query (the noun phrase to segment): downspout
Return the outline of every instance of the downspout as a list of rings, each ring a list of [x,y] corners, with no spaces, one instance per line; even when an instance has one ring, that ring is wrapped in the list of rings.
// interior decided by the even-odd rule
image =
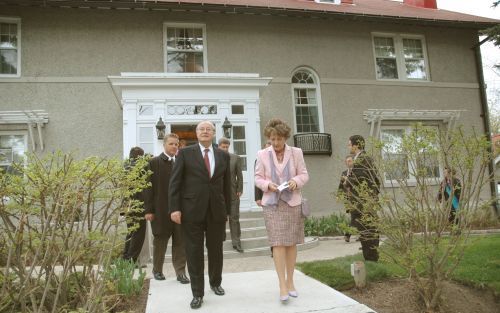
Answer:
[[[491,129],[490,125],[488,103],[487,104],[486,85],[484,79],[481,51],[481,45],[490,40],[490,36],[488,36],[473,47],[472,48],[475,53],[475,58],[477,70],[479,85],[481,108],[481,116],[483,119],[483,124],[486,136],[486,138],[490,144],[488,146],[488,152],[492,154],[491,135]],[[500,214],[499,209],[497,201],[497,192],[495,176],[495,171],[493,163],[493,160],[490,160],[488,167],[489,174],[492,179],[490,181],[490,189],[493,202],[493,206],[498,217]]]

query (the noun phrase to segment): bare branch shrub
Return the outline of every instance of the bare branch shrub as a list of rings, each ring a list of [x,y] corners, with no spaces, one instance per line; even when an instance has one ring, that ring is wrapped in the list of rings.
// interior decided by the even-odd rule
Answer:
[[[124,229],[119,222],[120,212],[138,210],[140,203],[129,199],[131,195],[147,186],[147,175],[144,161],[140,161],[133,169],[125,171],[121,160],[92,157],[78,161],[70,155],[55,153],[41,159],[33,155],[28,156],[27,166],[16,165],[19,175],[0,174],[0,255],[3,255],[0,265],[0,312],[68,312],[74,310],[82,310],[86,312],[105,312],[115,304],[116,297],[107,285],[102,273],[112,262],[113,252],[121,243]]]

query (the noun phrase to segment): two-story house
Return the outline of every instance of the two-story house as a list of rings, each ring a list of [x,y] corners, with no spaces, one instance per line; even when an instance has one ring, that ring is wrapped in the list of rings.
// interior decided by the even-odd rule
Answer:
[[[166,132],[175,132],[189,143],[195,140],[194,127],[199,121],[208,119],[216,124],[218,138],[224,135],[224,125],[229,127],[233,151],[243,157],[245,185],[242,200],[242,211],[256,209],[253,199],[253,179],[254,159],[263,142],[262,130],[269,117],[280,117],[289,122],[297,136],[288,142],[304,148],[311,180],[304,192],[311,202],[316,214],[330,213],[336,205],[333,196],[343,164],[348,137],[353,134],[378,137],[389,136],[397,138],[410,131],[412,122],[421,121],[438,128],[452,127],[458,123],[485,130],[484,104],[480,75],[480,58],[477,54],[478,32],[493,25],[499,21],[437,9],[436,0],[203,0],[0,0],[0,155],[0,166],[7,167],[27,151],[45,153],[60,149],[86,155],[125,157],[131,147],[137,145],[154,155],[163,151],[156,127],[164,123]],[[443,174],[439,166],[428,171],[437,179]]]

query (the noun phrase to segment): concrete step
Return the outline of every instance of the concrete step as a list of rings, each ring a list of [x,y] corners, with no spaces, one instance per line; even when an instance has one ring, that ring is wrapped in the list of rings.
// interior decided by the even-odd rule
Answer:
[[[263,218],[264,217],[254,217],[252,218],[240,218],[240,227],[242,230],[246,228],[253,228],[258,227],[265,226],[265,222]],[[226,226],[227,231],[229,228],[229,224],[227,221]]]
[[[267,237],[266,240],[266,245],[254,248],[245,249],[243,245],[244,253],[239,253],[231,248],[224,251],[224,258],[242,258],[258,256],[271,255],[270,248],[267,242]],[[319,245],[319,241],[318,237],[306,237],[304,244],[297,245],[298,251],[309,249],[315,247]],[[166,263],[171,263],[171,255],[168,251],[165,260]],[[205,261],[206,259],[206,249],[204,253],[205,255]]]
[[[241,229],[241,237],[242,239],[256,237],[260,237],[267,236],[267,232],[265,226],[258,226],[260,227],[247,228]],[[229,229],[226,229],[226,238],[229,239],[231,238],[230,231]]]

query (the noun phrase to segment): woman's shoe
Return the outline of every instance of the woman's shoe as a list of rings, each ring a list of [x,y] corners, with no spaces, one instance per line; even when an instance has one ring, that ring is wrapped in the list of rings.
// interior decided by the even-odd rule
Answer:
[[[288,293],[290,297],[297,298],[298,296],[298,292],[294,290],[293,291],[289,291]]]
[[[280,298],[279,298],[281,302],[282,303],[284,304],[288,302],[289,298],[289,295],[287,295],[281,296],[280,294]]]

